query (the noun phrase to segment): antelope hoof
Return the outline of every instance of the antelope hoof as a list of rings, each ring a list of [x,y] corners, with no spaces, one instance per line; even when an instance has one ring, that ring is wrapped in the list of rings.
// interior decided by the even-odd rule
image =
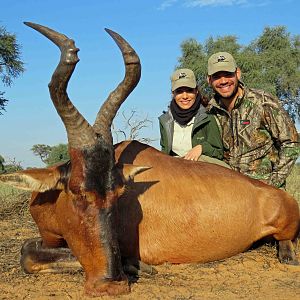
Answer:
[[[86,282],[85,287],[85,294],[90,297],[97,297],[106,295],[113,296],[121,295],[130,293],[130,287],[127,280],[119,281],[100,280],[96,280],[98,281],[92,283],[88,282]]]
[[[280,262],[284,264],[293,265],[297,266],[300,265],[298,260],[297,259],[283,258],[279,260],[281,261]]]
[[[294,246],[292,242],[293,241],[287,240],[285,241],[279,241],[279,248],[278,253],[279,261],[284,264],[293,265],[299,265],[299,261],[297,259]]]
[[[298,258],[287,256],[281,256],[283,257],[279,257],[280,262],[284,264],[293,265],[297,266],[300,265],[298,260],[296,259]]]
[[[135,259],[128,258],[123,260],[123,268],[124,272],[130,275],[136,276],[140,276],[144,274],[150,275],[154,275],[158,273],[156,269],[152,266],[145,263],[139,260]]]

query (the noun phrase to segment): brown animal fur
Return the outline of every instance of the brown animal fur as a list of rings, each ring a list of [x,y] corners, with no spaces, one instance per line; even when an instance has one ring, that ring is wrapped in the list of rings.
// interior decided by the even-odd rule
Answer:
[[[139,256],[142,261],[152,264],[159,264],[167,261],[172,263],[195,262],[205,262],[226,258],[246,250],[255,242],[266,236],[272,236],[279,240],[290,240],[295,239],[299,229],[299,210],[297,202],[287,193],[258,181],[222,167],[206,163],[188,161],[183,159],[170,157],[148,146],[133,141],[119,144],[116,148],[116,160],[122,163],[129,163],[149,165],[151,169],[136,176],[134,181],[127,186],[127,192],[118,200],[119,217],[120,221],[119,230],[119,242],[122,254],[126,256]]]

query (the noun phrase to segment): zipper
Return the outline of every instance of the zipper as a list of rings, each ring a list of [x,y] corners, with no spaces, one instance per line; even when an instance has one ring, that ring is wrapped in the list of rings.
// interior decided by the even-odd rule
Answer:
[[[230,116],[230,122],[231,136],[233,141],[233,145],[234,147],[237,146],[238,148],[239,144],[239,140],[238,125],[238,113],[233,110],[232,109]]]
[[[235,126],[236,134],[236,138],[237,148],[239,145],[239,140],[238,125],[238,113],[236,113],[235,116]]]

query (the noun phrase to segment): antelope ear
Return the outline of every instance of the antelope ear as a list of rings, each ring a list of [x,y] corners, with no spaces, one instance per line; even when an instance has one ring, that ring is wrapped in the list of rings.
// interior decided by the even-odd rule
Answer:
[[[151,169],[151,167],[147,166],[139,166],[131,164],[123,164],[121,165],[117,165],[117,166],[122,174],[123,174],[125,181],[126,182],[133,179],[135,175],[136,175],[145,171],[149,169]]]
[[[5,184],[12,186],[16,188],[29,191],[44,192],[48,190],[55,189],[63,189],[63,185],[59,181],[60,177],[60,173],[56,168],[50,169],[42,168],[40,169],[34,169],[19,171],[14,173],[8,174],[0,175],[0,181]]]

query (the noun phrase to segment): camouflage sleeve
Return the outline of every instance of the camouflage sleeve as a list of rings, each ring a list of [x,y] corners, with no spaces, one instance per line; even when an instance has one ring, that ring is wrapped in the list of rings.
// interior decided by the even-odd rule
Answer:
[[[268,128],[278,152],[278,160],[276,164],[273,168],[272,176],[271,176],[269,184],[278,187],[282,187],[285,183],[286,179],[290,173],[292,168],[300,153],[300,143],[299,143],[297,131],[293,122],[287,113],[282,107],[278,99],[271,97],[266,96],[264,104],[264,112],[266,124]]]

